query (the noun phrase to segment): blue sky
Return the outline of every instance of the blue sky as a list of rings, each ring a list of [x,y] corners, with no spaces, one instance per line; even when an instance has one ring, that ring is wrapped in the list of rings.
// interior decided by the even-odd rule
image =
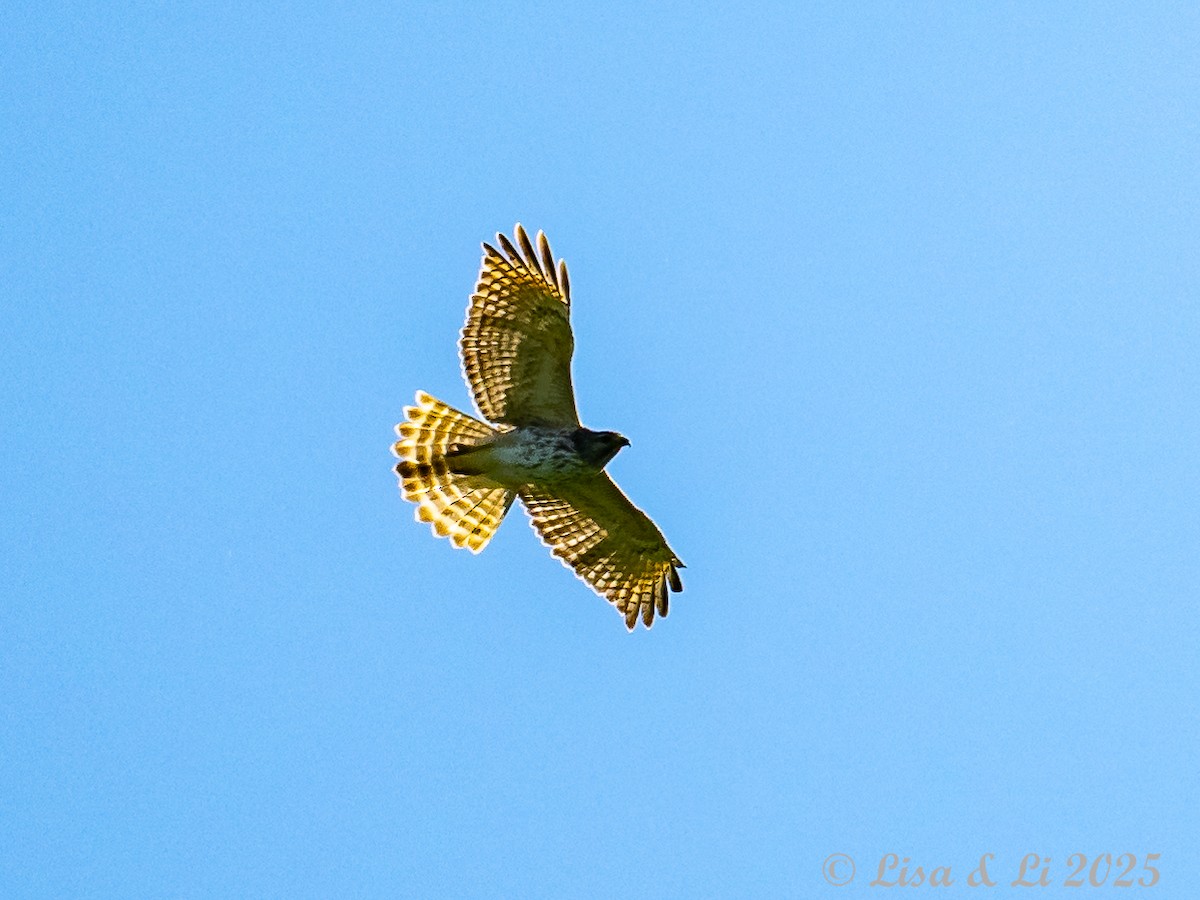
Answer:
[[[864,897],[885,853],[950,870],[958,896],[982,854],[993,853],[991,896],[1068,894],[1069,855],[1159,857],[1155,898],[1200,891],[1198,729],[1200,430],[1200,16],[1190,4],[771,4],[712,12],[681,4],[92,5],[11,3],[0,14],[0,414],[0,757],[0,894],[6,897]],[[669,618],[635,634],[541,547],[518,509],[478,558],[433,539],[396,492],[390,431],[418,388],[469,410],[455,346],[484,241],[518,221],[545,232],[572,269],[578,403],[585,422],[632,438],[610,470],[689,564]],[[1050,888],[1011,888],[1026,853],[1049,857]],[[856,860],[855,881],[833,888],[822,866],[836,852]]]

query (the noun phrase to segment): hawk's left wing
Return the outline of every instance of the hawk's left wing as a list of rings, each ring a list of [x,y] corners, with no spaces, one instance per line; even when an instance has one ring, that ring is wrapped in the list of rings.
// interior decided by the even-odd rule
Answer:
[[[685,566],[666,543],[662,534],[649,517],[630,502],[605,471],[590,478],[556,485],[551,489],[530,485],[518,491],[538,533],[554,554],[623,614],[628,628],[632,631],[639,616],[647,627],[651,626],[656,610],[661,617],[668,613],[668,590],[675,592],[683,590],[677,569]]]
[[[520,223],[514,231],[520,250],[503,234],[497,235],[501,250],[484,243],[484,257],[476,291],[472,296],[460,344],[464,371],[481,415],[493,422],[519,426],[532,424],[574,428],[580,425],[576,409],[570,369],[574,340],[569,320],[570,288],[565,261],[556,266],[546,237],[539,231],[537,252]]]

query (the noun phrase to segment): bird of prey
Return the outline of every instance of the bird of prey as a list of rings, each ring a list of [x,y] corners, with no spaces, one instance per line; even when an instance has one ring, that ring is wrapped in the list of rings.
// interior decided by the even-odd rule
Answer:
[[[418,391],[415,406],[405,408],[406,420],[397,425],[393,452],[400,460],[395,468],[404,498],[417,504],[416,520],[430,523],[435,534],[478,554],[489,541],[517,496],[521,499],[538,534],[551,552],[618,610],[631,631],[639,618],[649,629],[656,615],[667,616],[669,593],[683,590],[678,570],[684,566],[650,518],[631,503],[604,468],[629,441],[617,432],[584,429],[577,413],[571,374],[574,339],[570,322],[570,285],[565,261],[555,262],[545,235],[538,231],[536,250],[524,228],[517,223],[513,241],[498,233],[499,250],[485,242],[478,284],[470,300],[460,345],[464,373],[483,422]]]

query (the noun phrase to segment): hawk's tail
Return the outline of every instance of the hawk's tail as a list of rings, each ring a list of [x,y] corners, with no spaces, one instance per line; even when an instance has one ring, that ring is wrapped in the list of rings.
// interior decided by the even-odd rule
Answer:
[[[422,391],[416,394],[417,406],[405,408],[406,420],[395,427],[400,439],[391,448],[400,461],[395,467],[403,496],[417,505],[416,520],[431,523],[435,535],[449,538],[456,547],[466,547],[477,554],[488,543],[513,502],[516,493],[477,477],[451,472],[445,456],[492,439],[497,432],[492,427],[441,402]]]

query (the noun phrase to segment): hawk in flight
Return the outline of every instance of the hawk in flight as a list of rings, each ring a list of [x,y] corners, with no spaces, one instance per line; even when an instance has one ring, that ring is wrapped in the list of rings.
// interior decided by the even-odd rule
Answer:
[[[405,408],[406,420],[395,427],[399,438],[393,446],[402,495],[417,505],[416,520],[431,523],[434,533],[478,554],[492,537],[516,497],[520,497],[538,533],[554,555],[615,606],[631,631],[640,617],[646,627],[668,612],[668,592],[683,590],[678,570],[684,566],[649,517],[633,505],[605,471],[605,466],[629,440],[616,432],[584,429],[577,413],[570,368],[574,342],[570,321],[570,287],[565,260],[555,263],[545,234],[537,233],[537,248],[519,223],[514,242],[499,233],[500,250],[486,243],[478,283],[471,298],[460,344],[463,368],[483,422],[418,391],[415,406]]]

